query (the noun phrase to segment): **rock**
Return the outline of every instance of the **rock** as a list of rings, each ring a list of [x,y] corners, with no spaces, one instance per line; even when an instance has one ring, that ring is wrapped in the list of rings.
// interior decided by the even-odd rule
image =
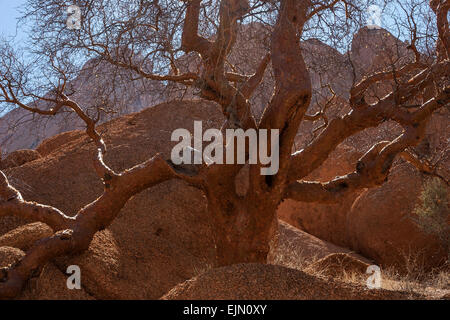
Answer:
[[[41,156],[36,150],[17,150],[12,152],[6,157],[6,158],[0,161],[0,170],[3,170],[7,168],[17,167],[29,162],[33,161],[42,157]]]
[[[68,289],[67,282],[68,275],[66,275],[62,272],[52,263],[48,263],[44,267],[38,277],[30,279],[20,296],[19,295],[18,300],[93,300],[94,298],[87,293],[83,288],[79,289]],[[82,277],[80,281],[84,281]]]
[[[85,292],[84,289],[78,290],[69,290],[66,285],[67,277],[51,263],[47,263],[43,268],[39,276],[28,281],[24,289],[17,299],[34,300],[82,300],[93,299],[90,295]],[[4,246],[0,246],[0,268],[13,264],[23,258],[26,254],[21,250],[16,248]]]
[[[353,37],[350,55],[354,65],[358,81],[365,75],[371,73],[378,72],[382,70],[387,66],[394,64],[397,66],[413,61],[414,57],[412,50],[407,50],[407,44],[394,37],[390,32],[384,29],[371,29],[367,27],[362,27]]]
[[[77,140],[85,135],[85,133],[81,131],[70,131],[61,133],[46,139],[35,149],[44,157],[66,144],[70,144],[72,142]]]
[[[359,193],[355,193],[343,199],[338,203],[332,204],[302,203],[288,199],[281,203],[277,211],[279,219],[284,221],[319,238],[344,247],[348,245],[346,230],[346,216]],[[333,179],[337,176],[344,175],[355,170],[357,161],[362,155],[352,147],[342,144],[332,153],[322,166],[309,175],[305,180],[326,182]]]
[[[6,267],[11,264],[13,264],[19,260],[24,257],[25,253],[21,250],[16,248],[4,246],[0,246],[0,268],[5,267]]]
[[[324,279],[312,276],[301,271],[280,266],[257,264],[238,264],[231,266],[213,269],[183,283],[179,284],[162,297],[163,300],[288,300],[319,300],[350,299],[354,300],[367,299],[409,299],[409,294],[400,292],[388,291],[383,289],[373,290],[360,286],[337,282],[330,279]]]
[[[279,225],[278,245],[269,252],[268,262],[272,264],[280,265],[301,270],[303,270],[311,264],[318,260],[334,254],[344,254],[360,261],[367,261],[364,263],[369,263],[369,261],[363,257],[356,254],[345,248],[337,246],[329,242],[320,239],[314,236],[296,228],[285,222],[280,220]]]
[[[96,297],[149,299],[159,297],[176,284],[192,277],[211,266],[214,256],[214,244],[204,196],[196,190],[179,181],[168,181],[132,198],[111,226],[96,235],[88,251],[77,257],[63,257],[56,262],[62,271],[67,265],[77,264],[82,268],[85,289]],[[83,206],[97,198],[102,193],[102,185],[92,167],[91,161],[95,147],[82,131],[71,131],[45,140],[36,150],[43,156],[16,166],[16,162],[5,171],[12,184],[21,191],[26,199],[55,206],[72,216]],[[205,127],[221,128],[223,118],[216,105],[200,101],[194,102],[184,101],[159,105],[136,114],[127,115],[104,124],[99,127],[108,146],[106,162],[117,171],[130,167],[160,152],[168,159],[173,143],[168,143],[172,131],[177,128],[192,129],[194,120],[203,120]],[[363,221],[364,217],[348,217],[354,202],[359,197],[359,193],[350,196],[341,203],[333,205],[301,204],[285,200],[277,212],[280,218],[321,238],[343,246],[351,245],[378,260],[386,248],[378,247],[379,239],[366,240],[373,218]],[[315,91],[321,89],[319,73],[324,78],[335,82],[331,84],[338,95],[335,106],[329,109],[329,120],[350,110],[346,101],[351,83],[347,56],[313,39],[302,43]],[[323,167],[310,175],[308,179],[325,181],[354,170],[357,158],[376,141],[394,137],[400,128],[390,123],[365,131],[349,139],[337,149]],[[280,246],[275,256],[282,257],[281,263],[295,266],[301,253],[294,247],[306,244],[307,258],[312,259],[313,254],[326,255],[334,250],[303,233],[291,230],[282,224],[280,228]],[[377,56],[383,52],[383,38],[368,29],[354,37],[363,41],[354,41],[352,57],[356,59],[358,73],[375,70],[371,59],[366,60],[365,44],[374,35],[378,48],[368,52],[380,65],[387,62]],[[12,150],[24,145],[34,147],[44,138],[69,129],[82,128],[79,120],[60,123],[62,117],[55,117],[50,128],[41,135],[25,126],[14,141],[8,147]],[[251,75],[264,53],[257,47],[255,53],[249,54],[246,49],[230,59],[239,69]],[[76,81],[77,94],[80,99],[87,92],[91,93],[84,104],[95,105],[90,100],[99,83],[86,81],[96,67],[94,62]],[[256,106],[256,114],[261,113],[273,89],[268,70],[265,79],[252,100]],[[26,222],[13,217],[0,218],[0,236]],[[299,147],[312,140],[313,124],[299,128]],[[236,181],[236,191],[242,195],[248,188],[248,174],[243,169]],[[133,112],[143,107],[140,93],[132,91],[125,101],[133,100]],[[0,120],[16,120],[23,115],[24,110],[14,110]],[[338,64],[323,66],[317,55],[332,60]],[[383,214],[397,215],[386,204]],[[317,111],[316,96],[308,112]],[[392,232],[392,226],[378,225],[386,230],[380,233]],[[445,114],[439,130],[447,129]],[[255,27],[253,31],[264,38],[264,34]],[[388,43],[398,43],[390,36]],[[390,239],[395,246],[396,239],[393,235]],[[357,229],[349,235],[349,228]],[[8,127],[2,121],[1,128]],[[358,222],[363,226],[360,233]]]
[[[45,224],[38,222],[33,223],[21,226],[1,236],[0,237],[0,246],[6,246],[13,247],[21,249],[25,251],[29,249],[37,240],[47,237],[51,236],[53,234],[53,230]]]
[[[403,269],[412,267],[411,263],[416,264],[416,268],[428,270],[445,262],[446,252],[440,248],[437,239],[422,232],[408,217],[412,212],[422,189],[423,176],[413,167],[407,163],[400,163],[392,169],[388,181],[380,187],[365,191],[355,202],[347,218],[347,229],[351,248],[360,253],[375,260],[383,266],[395,266]]]

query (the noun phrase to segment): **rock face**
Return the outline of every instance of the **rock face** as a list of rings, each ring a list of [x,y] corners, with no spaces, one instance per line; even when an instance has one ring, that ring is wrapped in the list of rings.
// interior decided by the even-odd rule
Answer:
[[[358,195],[358,193],[347,197],[340,202],[335,204],[325,204],[303,203],[287,199],[278,207],[278,217],[283,220],[322,239],[329,241],[340,246],[348,246],[346,231],[346,217],[354,201]],[[325,182],[331,180],[340,175],[344,175],[354,170],[357,161],[361,154],[352,147],[342,144],[335,150],[321,167],[304,179]]]
[[[38,240],[52,235],[53,233],[52,229],[45,224],[38,222],[21,226],[4,234],[0,236],[0,246],[7,246],[11,247],[18,248],[25,251],[29,249],[34,242]]]
[[[16,262],[26,254],[21,250],[17,248],[6,246],[0,246],[0,268],[6,267],[11,264],[13,264]]]
[[[213,269],[183,283],[178,285],[167,293],[162,299],[167,300],[291,300],[322,300],[345,299],[357,300],[362,299],[409,299],[408,294],[383,290],[372,290],[359,286],[353,286],[311,276],[301,271],[280,266],[256,264],[240,264],[227,267]]]
[[[287,223],[281,220],[280,219],[279,224],[278,242],[277,246],[271,249],[268,258],[268,263],[274,264],[296,269],[303,270],[318,260],[337,254],[337,255],[341,254],[362,262],[368,264],[372,262],[348,249],[337,246],[329,242],[320,239],[310,234],[298,229]]]
[[[354,250],[374,259],[383,265],[392,265],[410,267],[412,262],[416,267],[428,269],[444,262],[446,257],[446,251],[439,248],[437,239],[426,235],[422,232],[418,228],[407,216],[412,213],[422,187],[423,177],[411,165],[404,163],[396,166],[390,175],[388,182],[378,188],[368,190],[361,194],[354,204],[347,217],[347,229],[350,245]]]
[[[16,167],[20,166],[28,162],[30,162],[40,158],[42,156],[35,150],[30,150],[26,149],[28,150],[17,150],[9,154],[5,159],[1,160],[0,161],[0,170],[3,170],[7,168]]]

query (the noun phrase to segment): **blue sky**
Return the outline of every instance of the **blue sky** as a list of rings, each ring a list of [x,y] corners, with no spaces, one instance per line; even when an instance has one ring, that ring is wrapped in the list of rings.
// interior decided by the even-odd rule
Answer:
[[[25,39],[26,35],[21,28],[16,28],[17,24],[17,20],[20,16],[20,13],[18,9],[18,6],[26,4],[26,0],[0,0],[0,37],[4,37],[9,40],[16,36],[16,41]],[[3,116],[10,108],[0,108],[0,116]]]
[[[17,40],[24,40],[26,37],[25,31],[24,33],[25,28],[16,28],[17,24],[17,19],[20,15],[18,7],[25,5],[26,0],[0,0],[0,35],[5,36],[9,39],[13,36],[17,34]],[[398,9],[398,6],[394,4],[394,7],[386,8],[382,15],[382,26],[389,30],[390,24],[394,21],[392,21],[387,13],[394,9]],[[367,0],[368,3],[377,4],[377,3],[381,4],[382,0]]]
[[[20,15],[19,10],[18,12],[17,7],[25,4],[27,0],[0,0],[0,34],[8,38],[12,36],[16,35],[16,29],[17,19]],[[17,35],[18,39],[22,39],[26,36],[21,29],[22,28],[17,28]]]

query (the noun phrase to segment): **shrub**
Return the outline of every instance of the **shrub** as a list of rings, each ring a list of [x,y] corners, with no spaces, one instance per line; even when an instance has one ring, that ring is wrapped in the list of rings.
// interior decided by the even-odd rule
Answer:
[[[420,196],[420,201],[416,206],[411,217],[413,221],[417,225],[426,233],[436,236],[447,250],[450,258],[450,227],[448,222],[449,218],[449,211],[448,204],[449,206],[447,187],[445,183],[440,178],[432,178],[427,181]]]

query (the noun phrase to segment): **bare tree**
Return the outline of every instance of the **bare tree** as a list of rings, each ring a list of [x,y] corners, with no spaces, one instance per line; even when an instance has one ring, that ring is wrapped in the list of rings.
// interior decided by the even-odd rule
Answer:
[[[0,174],[0,216],[13,215],[48,224],[55,232],[53,236],[38,241],[19,262],[0,271],[0,297],[15,297],[32,274],[47,262],[58,256],[77,253],[87,249],[95,233],[109,226],[129,199],[143,190],[170,179],[181,179],[205,193],[208,203],[208,209],[214,221],[218,265],[251,262],[265,263],[277,229],[276,209],[283,200],[289,198],[305,202],[334,202],[358,189],[379,186],[386,180],[395,157],[406,153],[409,160],[421,168],[421,163],[407,148],[415,146],[423,139],[427,122],[435,110],[448,107],[450,90],[448,86],[450,40],[447,20],[449,1],[432,1],[431,6],[437,15],[438,55],[431,62],[425,61],[417,53],[413,62],[364,76],[359,82],[355,80],[348,96],[351,112],[326,122],[323,129],[306,147],[293,153],[298,128],[303,121],[323,121],[323,109],[313,116],[308,113],[312,97],[311,79],[303,57],[300,40],[311,27],[310,22],[315,19],[326,21],[325,12],[345,12],[342,18],[343,27],[352,20],[352,15],[362,11],[358,1],[342,0],[327,1],[297,0],[266,1],[232,0],[210,1],[193,0],[175,1],[87,1],[82,7],[83,27],[77,31],[63,30],[55,17],[56,13],[66,8],[57,1],[34,0],[27,16],[38,15],[44,24],[36,27],[34,42],[37,55],[50,66],[54,73],[48,80],[52,85],[47,95],[36,93],[36,81],[29,80],[27,67],[18,61],[13,51],[3,50],[0,74],[0,100],[40,115],[54,115],[64,109],[73,111],[86,124],[86,132],[96,145],[98,152],[94,158],[94,167],[104,185],[104,192],[98,199],[83,208],[72,218],[56,208],[23,200],[19,191],[10,185],[4,173]],[[70,52],[92,54],[116,67],[130,70],[133,76],[159,81],[169,81],[196,88],[202,98],[217,103],[227,119],[222,128],[261,129],[279,129],[279,172],[272,176],[260,175],[261,163],[248,165],[249,186],[244,194],[236,193],[235,178],[246,165],[206,165],[177,166],[157,155],[143,163],[122,172],[115,172],[102,161],[107,148],[96,128],[97,117],[71,98],[66,86],[73,68]],[[377,142],[358,162],[355,171],[325,183],[302,180],[322,164],[332,151],[346,139],[370,127],[376,127],[388,120],[398,123],[404,131],[392,141]],[[227,59],[235,45],[240,23],[250,17],[261,18],[271,31],[268,51],[252,75],[241,74],[230,68]],[[270,62],[274,78],[273,94],[259,119],[252,114],[251,99],[259,85]],[[198,54],[203,64],[198,72],[182,72],[177,62],[182,52]],[[373,86],[388,81],[394,81],[393,91],[373,102],[368,93]],[[128,20],[117,19],[118,11],[127,11]],[[413,52],[417,52],[414,35],[410,47]],[[39,107],[38,101],[45,102],[45,107]],[[97,115],[103,108],[95,108]],[[56,34],[58,42],[51,41]]]

